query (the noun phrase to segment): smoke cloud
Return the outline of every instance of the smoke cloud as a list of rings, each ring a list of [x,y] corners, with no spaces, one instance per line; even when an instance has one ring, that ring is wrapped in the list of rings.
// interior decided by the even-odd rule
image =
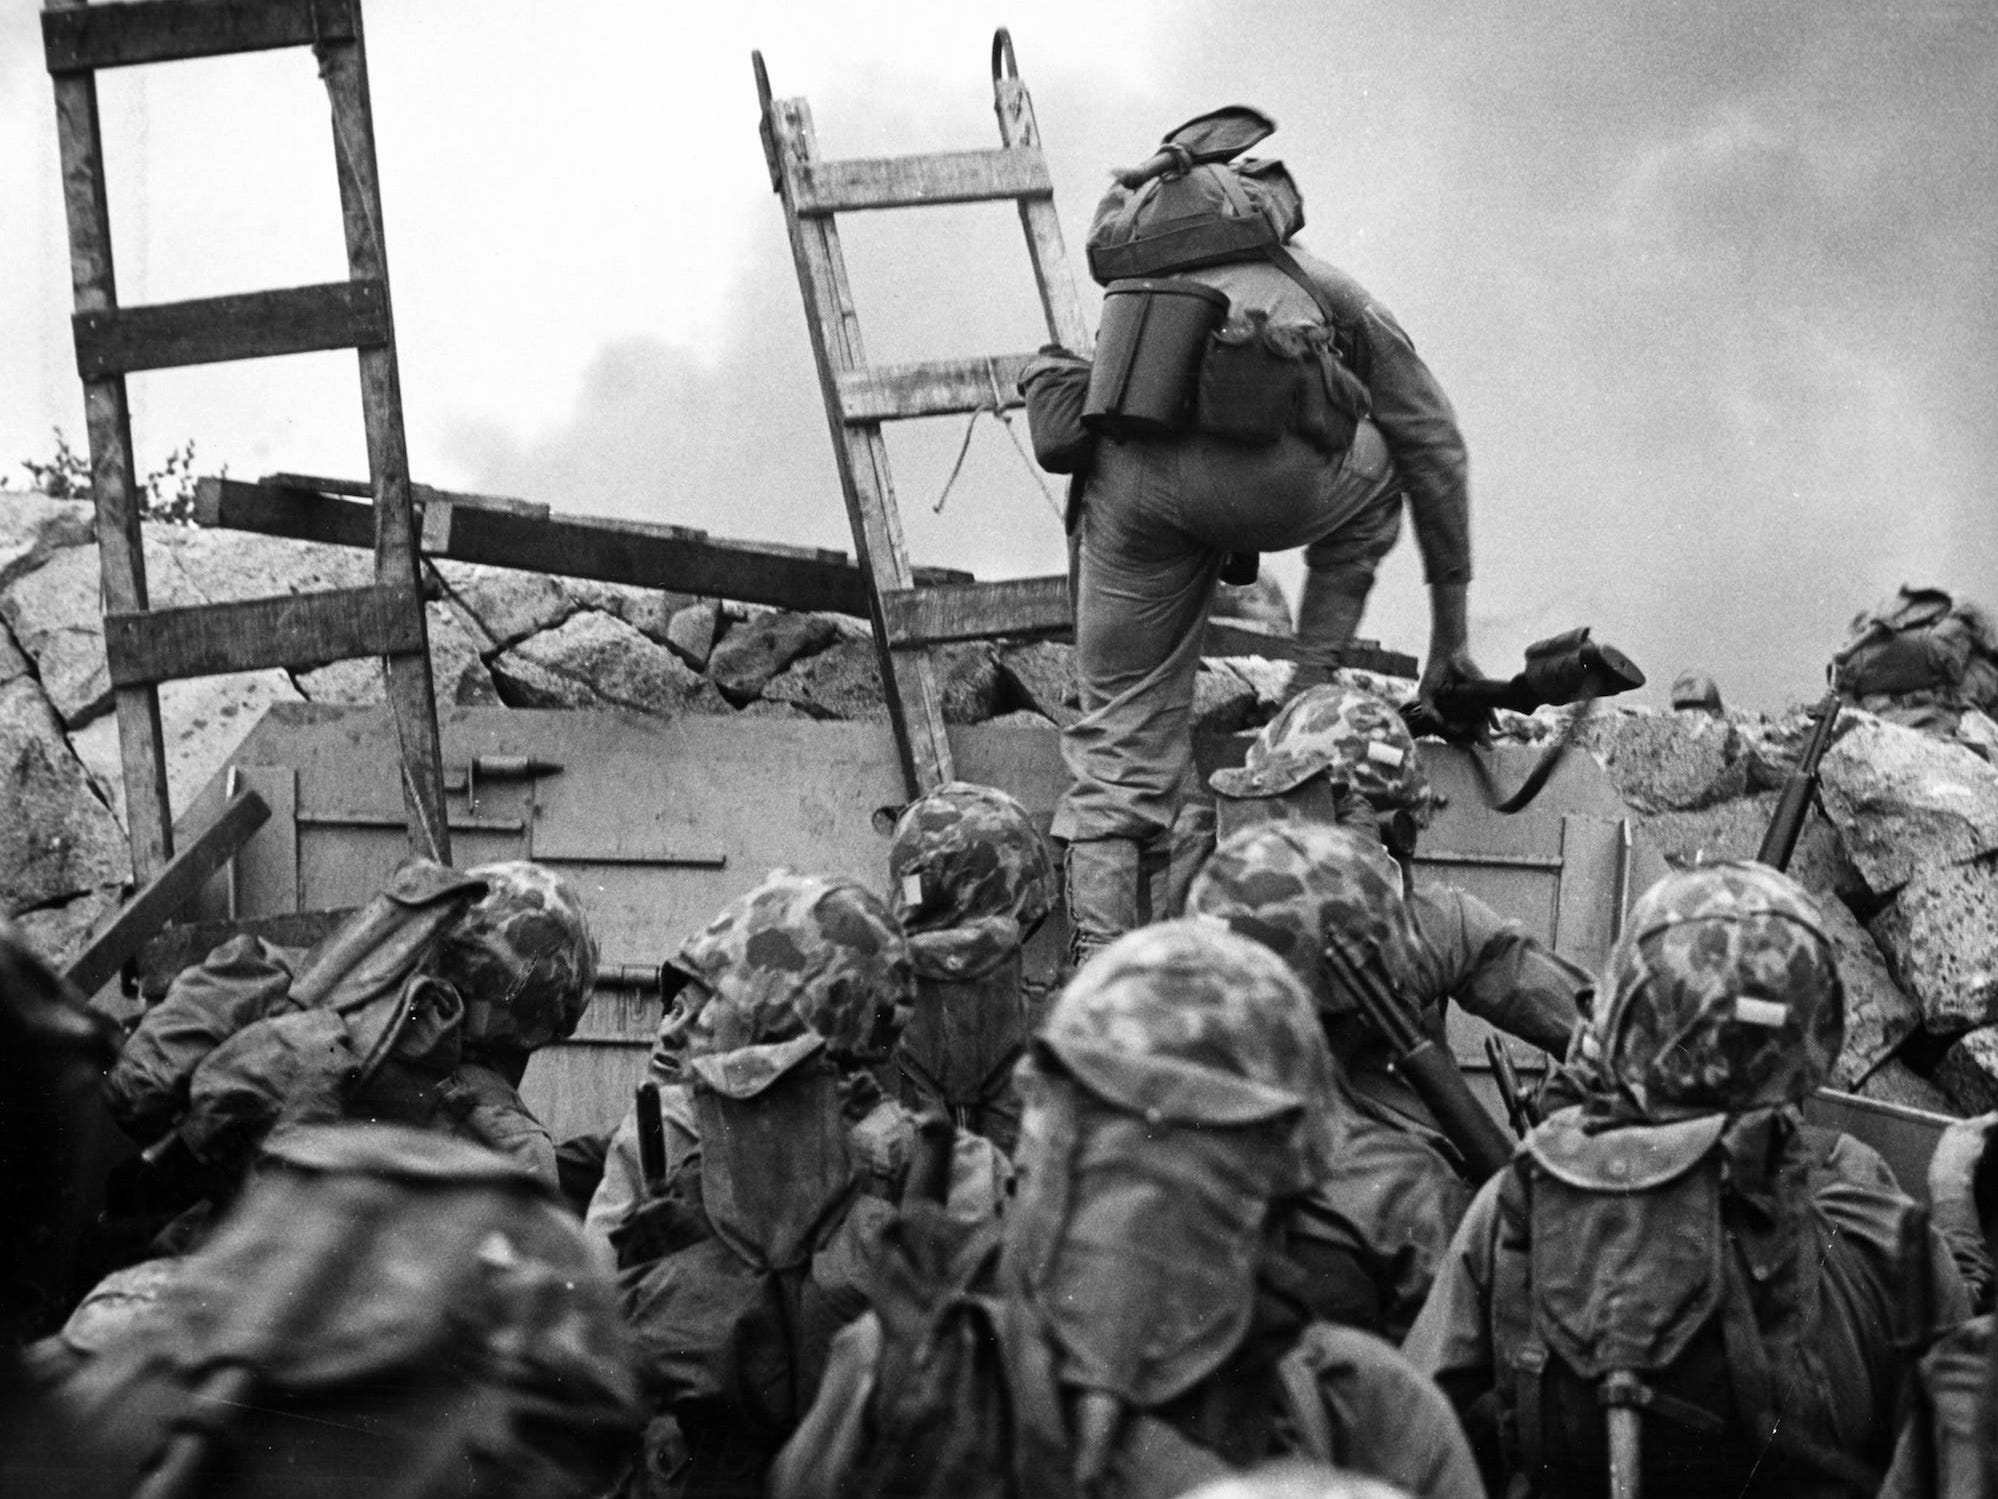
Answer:
[[[1509,670],[1537,635],[1588,622],[1651,672],[1653,700],[1682,668],[1709,670],[1732,701],[1769,708],[1811,696],[1850,616],[1903,580],[1942,583],[1998,605],[1994,248],[1998,232],[1998,32],[1979,6],[1540,4],[1355,6],[1294,2],[1246,8],[1187,5],[1151,27],[1146,102],[1084,69],[1036,66],[1034,35],[1015,35],[1044,133],[1078,277],[1083,228],[1107,167],[1136,160],[1177,120],[1232,99],[1259,104],[1283,124],[1267,148],[1285,157],[1307,196],[1305,244],[1356,274],[1403,321],[1453,397],[1472,445],[1477,574],[1473,597],[1476,652],[1489,671]],[[740,263],[722,354],[705,362],[654,339],[612,343],[595,358],[567,425],[525,436],[468,417],[453,424],[446,453],[476,487],[746,536],[850,547],[795,278],[775,197]],[[1027,350],[1044,339],[1015,216],[995,207],[849,219],[844,241],[873,360]],[[1063,548],[1046,494],[994,419],[896,428],[890,450],[913,552],[992,576],[1058,570]],[[812,100],[828,157],[994,143],[988,102],[970,73],[946,81],[879,72]],[[1427,628],[1413,547],[1405,542],[1386,570],[1366,632],[1419,651]],[[730,148],[724,170],[762,171],[751,141]],[[942,514],[930,513],[964,447]]]

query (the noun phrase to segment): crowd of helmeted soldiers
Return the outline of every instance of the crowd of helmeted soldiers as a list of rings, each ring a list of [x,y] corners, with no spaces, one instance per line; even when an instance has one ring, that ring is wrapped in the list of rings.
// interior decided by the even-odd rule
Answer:
[[[1465,894],[1409,876],[1433,797],[1401,719],[1367,694],[1335,684],[1303,692],[1217,784],[1219,845],[1174,899],[1181,911],[1075,955],[1053,988],[1030,983],[1022,949],[1057,904],[1051,852],[1024,808],[997,789],[951,783],[900,812],[880,894],[850,879],[775,871],[664,953],[665,1013],[631,1112],[608,1137],[553,1142],[517,1091],[530,1054],[573,1033],[592,991],[597,954],[577,892],[542,866],[404,864],[378,896],[310,952],[239,936],[181,974],[126,1035],[84,1008],[12,933],[3,942],[7,1308],[3,1488],[13,1494],[1232,1495],[1990,1495],[1991,1431],[1983,1120],[1946,1135],[1920,1206],[1870,1148],[1801,1118],[1841,1044],[1842,990],[1833,946],[1808,894],[1773,869],[1729,862],[1674,872],[1637,901],[1602,975],[1585,974]],[[1535,1127],[1495,1172],[1466,1152],[1407,1079],[1351,984],[1369,974],[1434,1039],[1451,1000],[1548,1054]],[[87,1120],[106,1108],[143,1154],[97,1180]]]

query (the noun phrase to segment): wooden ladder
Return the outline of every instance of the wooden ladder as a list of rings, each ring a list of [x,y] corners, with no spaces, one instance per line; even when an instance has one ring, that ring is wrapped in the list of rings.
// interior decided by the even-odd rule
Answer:
[[[868,366],[835,218],[844,212],[1002,201],[1017,202],[1050,338],[1087,359],[1093,345],[1068,264],[1030,97],[1020,79],[1009,34],[1000,28],[991,49],[994,96],[1001,148],[825,162],[819,158],[809,105],[803,98],[773,99],[762,54],[753,54],[766,159],[785,214],[857,554],[870,587],[870,610],[883,684],[906,782],[913,796],[953,778],[932,647],[952,641],[1056,633],[1072,626],[1068,576],[919,586],[907,553],[881,427],[888,421],[1018,407],[1017,380],[1032,354]]]
[[[144,886],[166,869],[174,853],[157,688],[164,681],[275,667],[304,668],[358,657],[386,657],[387,692],[397,729],[411,849],[448,863],[450,844],[411,497],[359,0],[127,0],[114,4],[49,0],[41,22],[54,87],[75,300],[74,341],[84,389],[105,613],[105,651],[117,716],[135,878]],[[373,586],[174,609],[150,610],[125,377],[130,372],[344,347],[357,349],[373,508]],[[95,75],[99,69],[303,46],[313,48],[329,97],[349,270],[346,281],[167,304],[119,307],[116,294]]]

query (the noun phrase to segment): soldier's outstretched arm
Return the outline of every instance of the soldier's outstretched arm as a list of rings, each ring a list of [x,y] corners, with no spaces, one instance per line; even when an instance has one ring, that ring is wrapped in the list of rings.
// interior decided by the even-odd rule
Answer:
[[[1575,1028],[1584,1019],[1595,981],[1585,969],[1545,947],[1517,923],[1507,921],[1482,900],[1451,887],[1425,883],[1410,902],[1410,911],[1440,964],[1445,989],[1470,1013],[1558,1058],[1565,1055]]]

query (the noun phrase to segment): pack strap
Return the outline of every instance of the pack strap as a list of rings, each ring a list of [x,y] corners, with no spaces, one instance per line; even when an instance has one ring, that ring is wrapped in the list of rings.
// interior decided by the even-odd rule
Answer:
[[[1726,1423],[1721,1416],[1697,1404],[1664,1394],[1647,1384],[1635,1372],[1619,1370],[1605,1376],[1598,1388],[1598,1403],[1607,1408],[1626,1408],[1641,1411],[1699,1432],[1717,1434],[1725,1430]]]
[[[1263,254],[1270,263],[1307,293],[1320,310],[1336,342],[1342,339],[1350,344],[1351,357],[1346,360],[1354,375],[1364,384],[1370,384],[1371,362],[1367,355],[1367,346],[1355,319],[1342,313],[1329,295],[1305,270],[1284,244],[1265,247]]]
[[[1731,1381],[1739,1410],[1750,1427],[1750,1439],[1767,1451],[1794,1462],[1861,1495],[1875,1495],[1885,1475],[1868,1464],[1798,1431],[1794,1422],[1784,1422],[1776,1407],[1775,1382],[1767,1348],[1756,1322],[1748,1284],[1737,1255],[1723,1256],[1729,1284],[1723,1301],[1722,1330]]]

